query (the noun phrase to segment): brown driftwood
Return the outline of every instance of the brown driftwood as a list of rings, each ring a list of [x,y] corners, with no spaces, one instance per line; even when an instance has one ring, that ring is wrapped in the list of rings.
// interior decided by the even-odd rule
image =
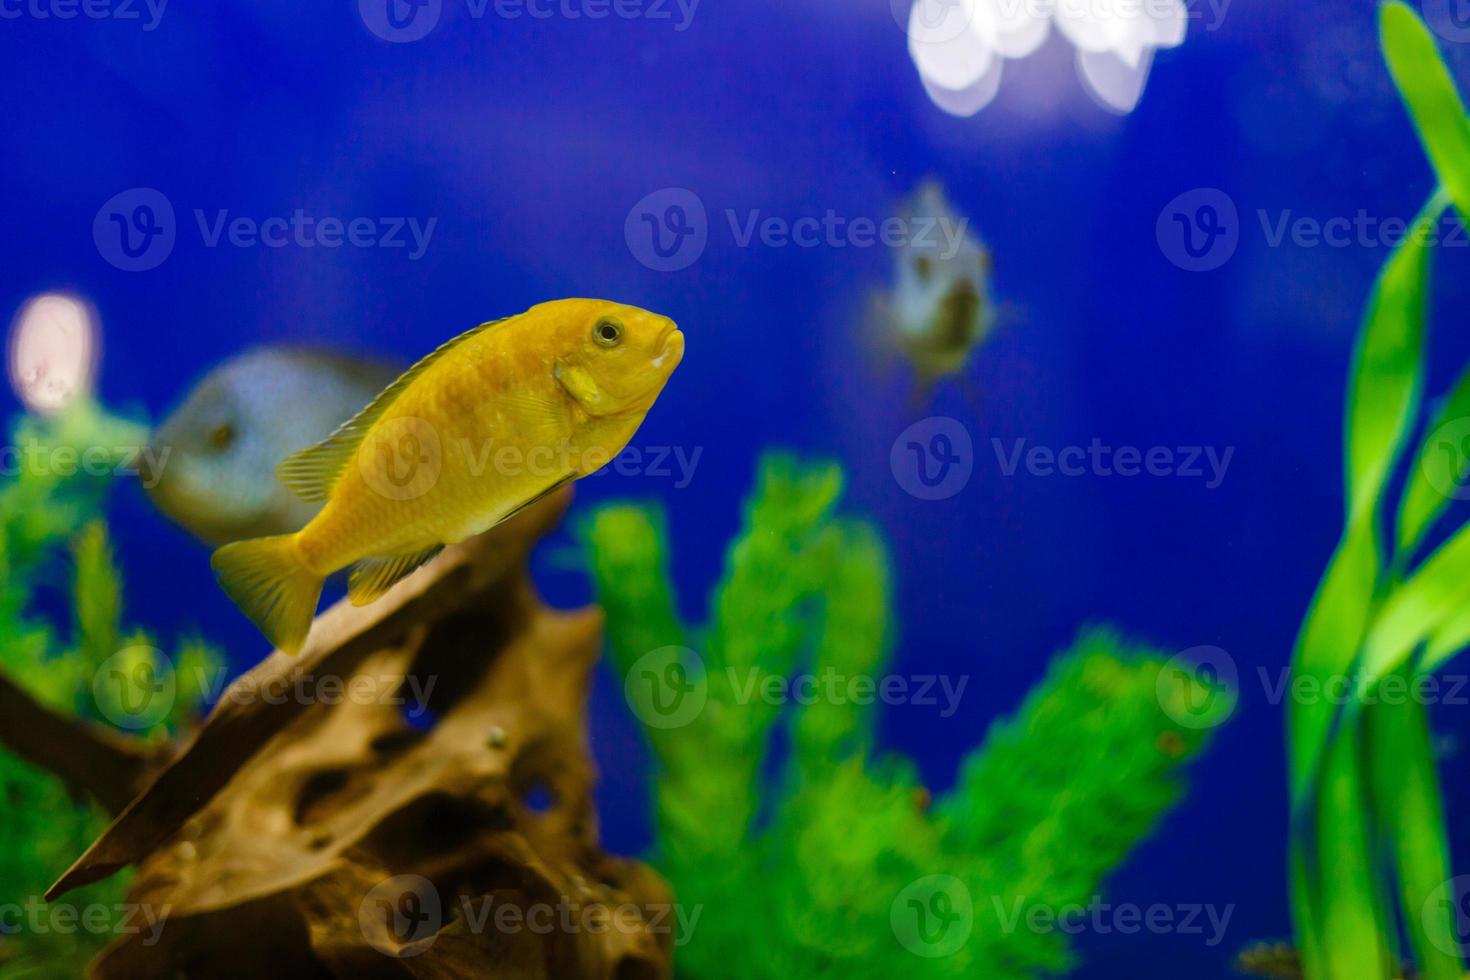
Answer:
[[[88,793],[113,815],[119,812],[140,792],[152,774],[173,752],[168,746],[157,746],[54,711],[40,703],[11,679],[0,672],[0,745],[20,758],[61,778],[75,793]]]
[[[447,551],[378,601],[361,609],[341,602],[320,617],[299,657],[276,653],[232,684],[195,737],[53,887],[51,897],[136,864],[129,900],[169,913],[155,946],[139,935],[121,938],[92,965],[94,977],[175,976],[373,977],[658,978],[670,975],[671,942],[649,921],[672,900],[662,880],[640,864],[608,856],[599,849],[585,731],[585,699],[601,644],[601,615],[595,610],[559,613],[540,603],[525,571],[526,554],[560,517],[569,496],[562,493],[488,534]],[[424,695],[432,724],[411,724],[400,701]]]

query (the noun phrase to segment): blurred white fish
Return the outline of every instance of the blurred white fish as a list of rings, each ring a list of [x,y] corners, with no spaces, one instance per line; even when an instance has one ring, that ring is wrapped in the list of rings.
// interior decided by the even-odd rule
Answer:
[[[153,434],[150,451],[141,455],[139,463],[143,487],[160,510],[202,540],[215,546],[246,538],[288,533],[302,528],[322,505],[305,503],[278,481],[274,468],[288,455],[325,438],[394,379],[400,370],[389,364],[328,351],[268,346],[233,357],[210,371]]]
[[[939,380],[963,373],[973,351],[992,333],[996,313],[990,292],[991,256],[983,245],[968,233],[968,219],[956,215],[937,182],[925,182],[900,212],[908,232],[902,245],[896,249],[895,288],[874,298],[869,315],[879,351],[894,351],[912,365],[921,395]]]

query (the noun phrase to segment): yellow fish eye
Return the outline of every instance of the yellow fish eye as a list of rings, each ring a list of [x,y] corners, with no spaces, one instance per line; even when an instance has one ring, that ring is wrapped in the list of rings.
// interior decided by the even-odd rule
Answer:
[[[603,317],[597,321],[593,328],[593,338],[596,343],[604,347],[614,347],[620,342],[623,334],[623,327],[620,321],[613,317]]]

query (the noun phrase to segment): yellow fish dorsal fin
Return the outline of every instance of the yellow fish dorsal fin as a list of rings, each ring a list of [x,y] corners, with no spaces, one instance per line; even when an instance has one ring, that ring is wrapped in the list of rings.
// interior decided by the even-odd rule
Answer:
[[[315,503],[327,500],[343,471],[357,452],[367,434],[390,405],[421,375],[438,360],[466,340],[509,318],[502,318],[481,324],[445,342],[412,366],[380,393],[365,407],[321,442],[296,452],[284,459],[276,468],[276,476],[303,501]]]
[[[399,581],[439,554],[445,545],[437,544],[418,552],[365,558],[354,565],[349,577],[348,594],[353,605],[360,606],[373,602]]]

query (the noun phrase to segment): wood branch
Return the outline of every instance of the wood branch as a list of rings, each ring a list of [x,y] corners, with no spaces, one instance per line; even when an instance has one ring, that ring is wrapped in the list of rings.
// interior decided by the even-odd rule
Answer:
[[[118,814],[142,789],[147,780],[173,750],[167,746],[157,746],[57,712],[41,704],[12,679],[0,672],[0,743],[16,756],[59,777],[74,791],[90,795],[112,814]]]
[[[587,748],[585,705],[603,639],[600,610],[554,611],[538,599],[525,568],[530,548],[559,520],[569,497],[562,493],[485,535],[450,549],[368,607],[339,603],[316,620],[306,648],[295,658],[276,652],[229,687],[197,735],[52,888],[52,897],[136,864],[128,900],[139,907],[168,911],[168,922],[150,944],[137,936],[122,937],[91,965],[92,978],[239,975],[243,966],[268,963],[272,977],[441,978],[473,976],[663,980],[671,975],[672,936],[652,924],[666,920],[672,898],[664,881],[643,865],[601,851],[592,799],[593,769]],[[552,929],[505,928],[480,913],[506,908],[575,909],[575,918]]]

